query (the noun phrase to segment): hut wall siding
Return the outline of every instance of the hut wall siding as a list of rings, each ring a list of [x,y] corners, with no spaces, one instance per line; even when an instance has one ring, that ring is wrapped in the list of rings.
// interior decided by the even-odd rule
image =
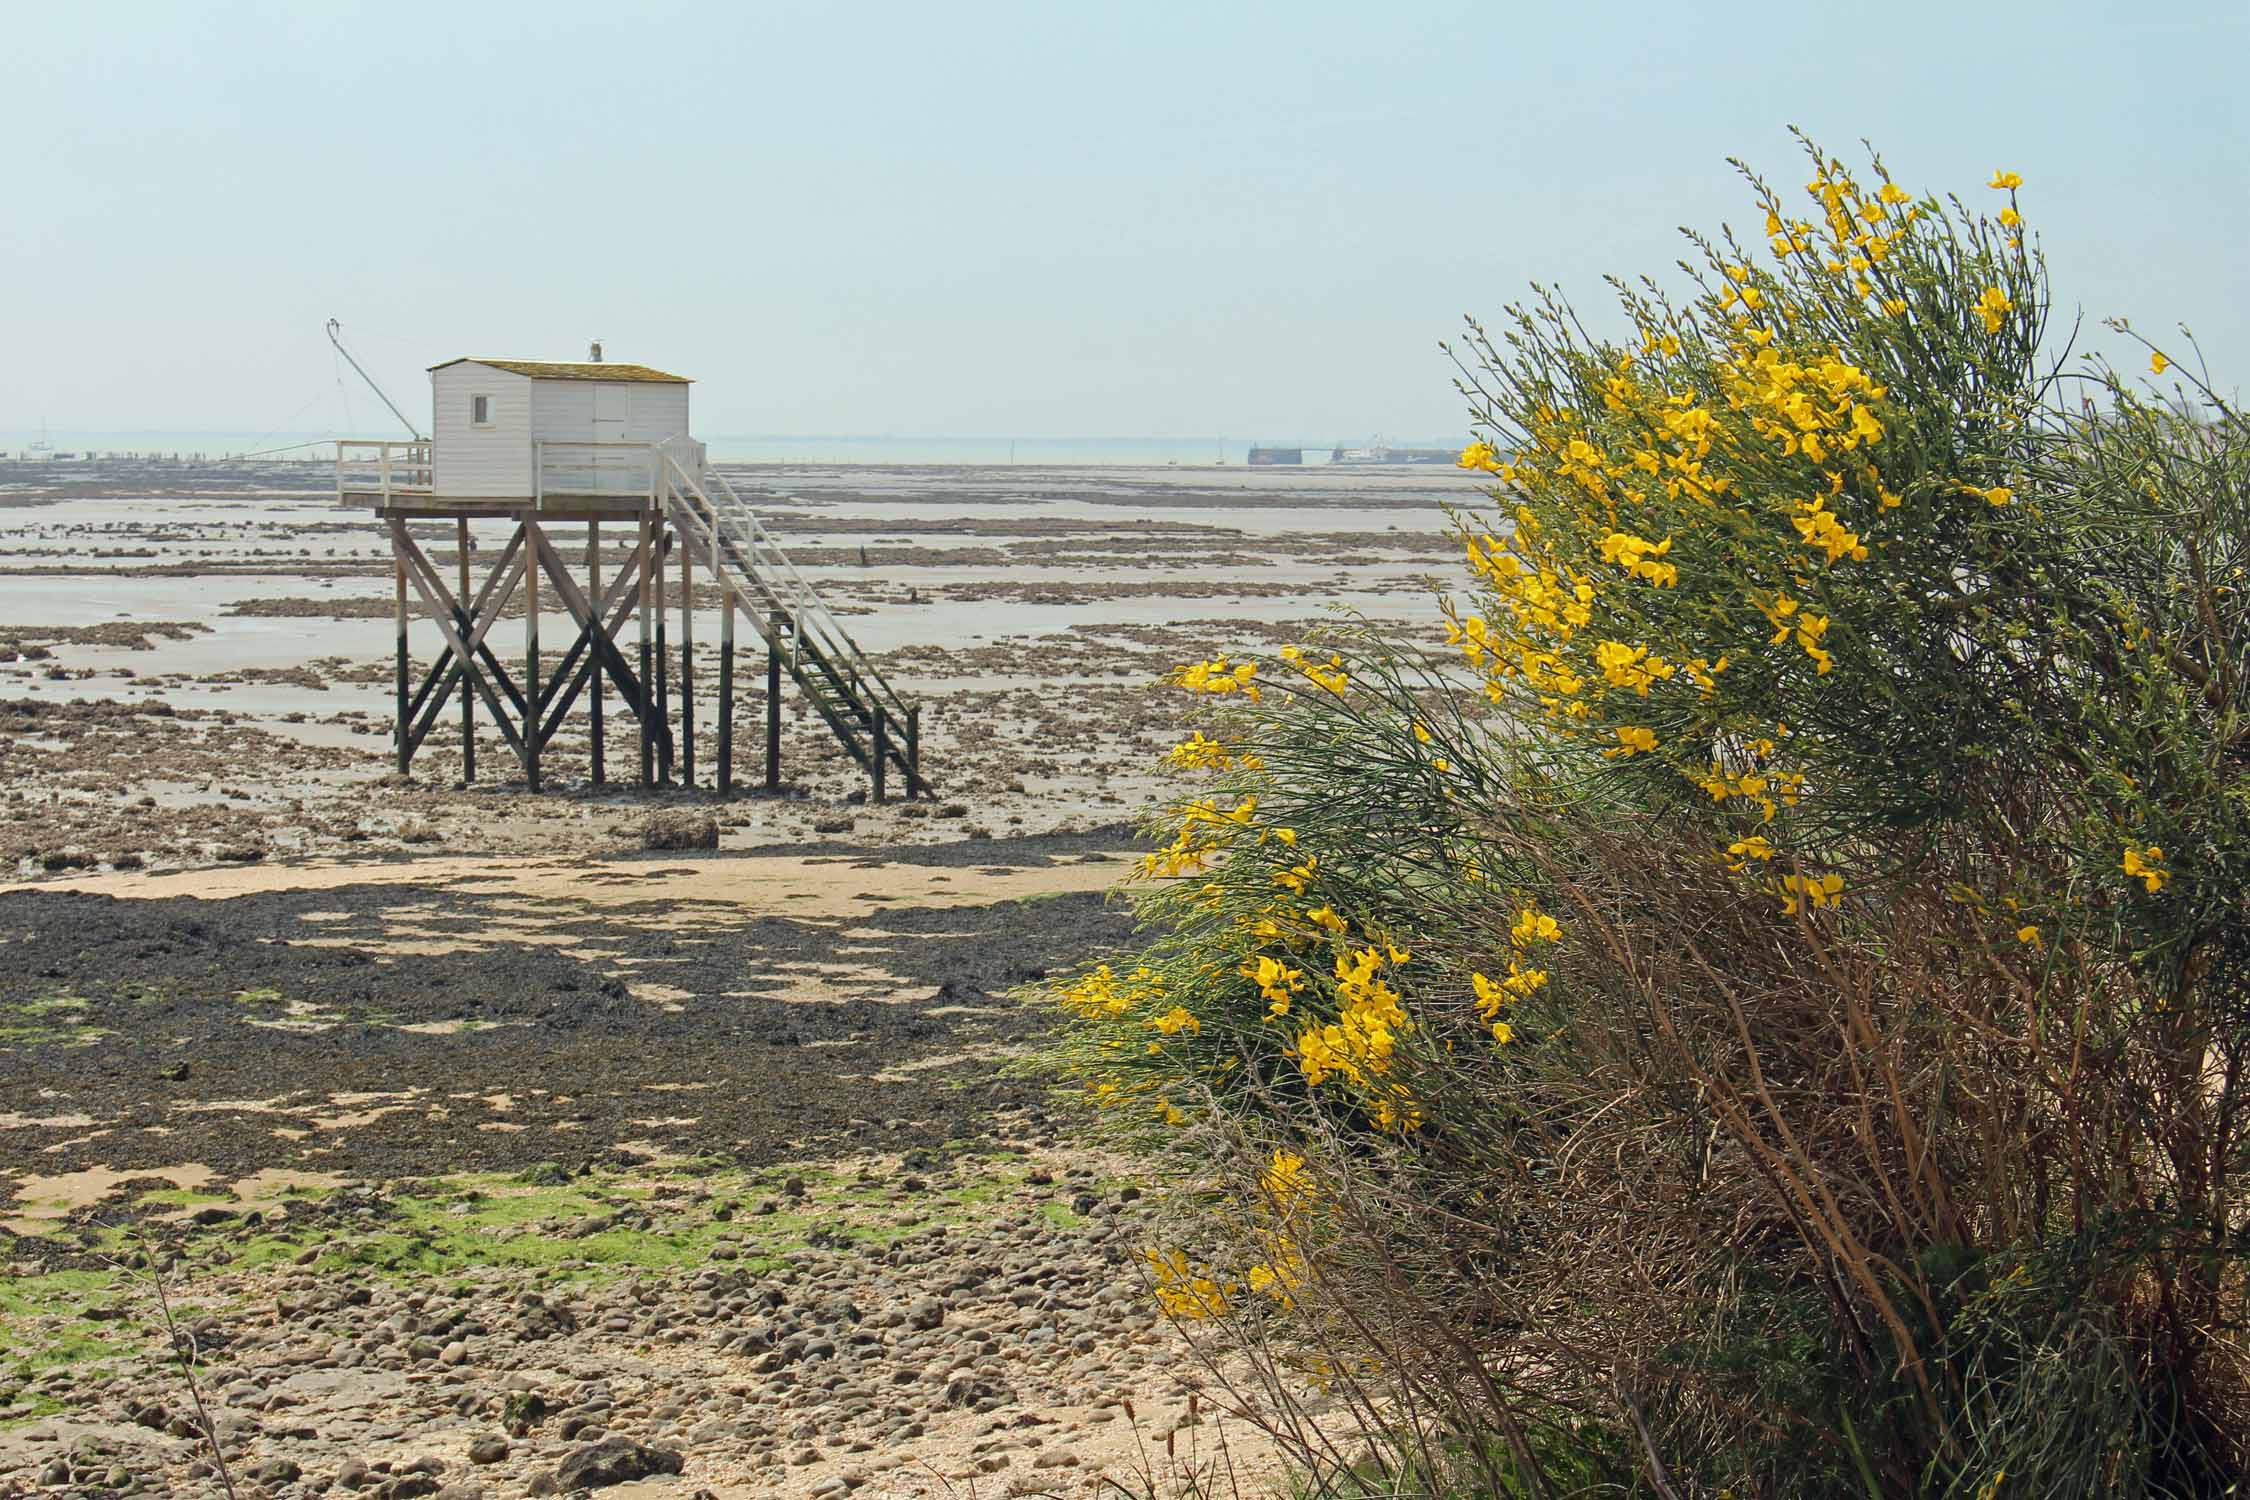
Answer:
[[[440,498],[526,499],[534,495],[534,442],[655,444],[688,433],[688,385],[681,383],[536,378],[465,360],[432,371],[433,491]],[[488,397],[488,422],[473,423],[473,397]]]
[[[657,443],[688,433],[688,385],[645,382],[601,382],[577,380],[533,380],[531,436],[540,441]]]
[[[532,493],[531,442],[534,380],[469,361],[433,371],[432,482],[436,496],[454,498],[517,498]],[[472,398],[479,394],[489,397],[488,423],[480,427],[472,423]]]
[[[628,441],[658,443],[690,433],[689,416],[689,385],[637,383],[626,385]]]
[[[531,431],[533,438],[541,441],[584,442],[593,440],[596,384],[582,381],[532,381]]]

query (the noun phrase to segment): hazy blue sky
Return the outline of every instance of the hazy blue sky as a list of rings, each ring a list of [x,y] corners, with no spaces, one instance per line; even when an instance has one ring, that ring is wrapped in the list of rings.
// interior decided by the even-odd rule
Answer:
[[[2241,0],[1846,5],[1130,4],[392,4],[79,4],[11,7],[1,73],[0,428],[324,430],[343,419],[321,323],[331,315],[410,412],[427,413],[425,366],[458,353],[579,358],[586,344],[694,376],[701,433],[1445,436],[1463,423],[1437,344],[1467,311],[1494,315],[1534,277],[1600,299],[1599,272],[1661,270],[1679,255],[1675,225],[1755,221],[1723,159],[1740,153],[1792,186],[1804,178],[1783,128],[1794,121],[1840,147],[1871,137],[1907,186],[1976,190],[1997,165],[2020,171],[2064,301],[2155,329],[2190,320],[2227,384],[2250,384],[2250,136],[2243,102],[2250,10]],[[351,392],[358,424],[381,435],[373,400]]]

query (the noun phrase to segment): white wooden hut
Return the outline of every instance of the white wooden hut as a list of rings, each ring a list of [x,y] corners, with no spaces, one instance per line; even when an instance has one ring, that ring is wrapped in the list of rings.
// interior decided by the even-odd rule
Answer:
[[[460,358],[432,367],[431,490],[435,499],[536,499],[546,493],[628,493],[647,488],[647,448],[689,436],[689,379],[636,364]]]
[[[754,510],[690,434],[688,379],[644,366],[602,362],[598,344],[584,363],[462,357],[430,367],[433,412],[430,438],[337,441],[337,500],[372,509],[388,524],[394,556],[398,770],[403,773],[461,682],[464,781],[475,779],[475,703],[481,698],[537,791],[543,751],[583,686],[591,705],[591,773],[602,781],[602,682],[609,681],[639,724],[644,784],[673,776],[666,632],[668,558],[678,557],[680,771],[692,784],[695,762],[694,624],[700,573],[720,605],[718,786],[731,790],[734,629],[739,614],[768,645],[767,784],[779,787],[779,673],[791,674],[854,760],[871,773],[873,798],[883,800],[890,769],[903,772],[909,796],[930,791],[920,772],[919,709],[899,697],[763,526]],[[538,637],[544,577],[580,634],[555,676],[544,678]],[[415,690],[408,632],[410,595],[442,632],[446,649]],[[488,636],[521,591],[525,655],[520,684],[498,661]],[[454,568],[443,569],[424,551],[409,522],[451,519],[455,524]],[[514,529],[476,588],[472,523],[496,521]],[[580,589],[551,529],[584,523],[586,578]],[[631,539],[604,582],[600,529],[605,522],[629,524]],[[641,634],[637,670],[618,645],[618,631],[637,616]]]

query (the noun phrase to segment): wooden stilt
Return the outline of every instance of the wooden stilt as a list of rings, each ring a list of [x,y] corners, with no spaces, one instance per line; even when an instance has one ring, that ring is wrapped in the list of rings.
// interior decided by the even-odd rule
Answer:
[[[733,703],[735,636],[735,607],[731,585],[722,582],[717,741],[717,788],[722,797],[730,796],[733,788]]]
[[[605,780],[604,753],[604,693],[602,672],[596,671],[591,676],[588,689],[590,721],[590,780],[593,785],[602,786]],[[599,524],[598,520],[589,520],[588,525],[588,595],[595,600],[602,599]]]
[[[463,784],[468,785],[475,781],[474,707],[475,695],[473,688],[464,677],[461,690]],[[457,520],[457,568],[459,584],[458,599],[465,604],[470,598],[471,565],[469,524],[466,516]],[[473,628],[473,622],[465,616],[460,621],[460,629],[466,634]]]
[[[909,705],[906,726],[906,758],[908,770],[908,782],[907,793],[910,799],[924,791],[919,773],[919,734],[920,704]]]
[[[695,697],[693,663],[693,614],[694,606],[693,549],[685,544],[684,536],[680,552],[680,659],[679,688],[681,719],[681,780],[684,787],[694,787],[696,778],[695,747]]]
[[[652,518],[645,514],[640,518],[638,535],[639,567],[639,676],[644,696],[639,715],[641,734],[641,784],[645,789],[654,783],[655,742],[651,711],[653,705],[648,696],[652,680],[652,653],[651,630],[653,554],[651,536]]]
[[[766,747],[765,786],[770,793],[780,789],[781,746],[781,678],[783,633],[787,627],[786,617],[777,612],[770,616],[768,642],[766,708]]]
[[[526,534],[527,555],[526,596],[525,696],[530,703],[537,703],[539,696],[539,568],[534,561],[536,550],[544,544],[538,522],[528,510],[521,521]],[[523,737],[526,748],[525,767],[529,790],[534,793],[541,791],[541,755],[544,737],[534,715],[525,721]]]
[[[888,754],[887,719],[884,708],[878,703],[873,709],[873,725],[871,765],[872,787],[872,803],[879,805],[886,800],[886,774]]]
[[[403,534],[403,523],[394,523],[395,619],[395,665],[397,712],[396,738],[397,770],[402,777],[409,773],[413,745],[409,733],[409,681],[410,665],[407,609],[408,559],[397,543]]]
[[[653,520],[655,553],[651,568],[655,630],[655,656],[653,698],[655,716],[658,723],[668,727],[670,722],[669,656],[667,642],[667,609],[664,560],[670,538],[665,520],[660,514]],[[660,737],[657,747],[659,784],[670,785],[675,771],[669,735]]]

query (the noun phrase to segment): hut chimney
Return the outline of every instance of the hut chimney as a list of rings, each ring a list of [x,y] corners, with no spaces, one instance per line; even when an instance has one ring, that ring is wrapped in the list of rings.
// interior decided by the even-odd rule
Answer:
[[[602,346],[598,340],[591,343],[589,357],[590,362],[599,363],[603,361]]]

